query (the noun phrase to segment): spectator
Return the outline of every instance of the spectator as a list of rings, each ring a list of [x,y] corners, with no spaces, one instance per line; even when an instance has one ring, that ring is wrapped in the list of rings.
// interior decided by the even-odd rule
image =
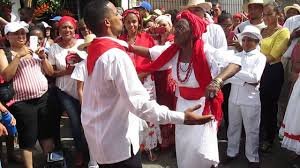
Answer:
[[[87,27],[83,19],[80,19],[78,23],[78,26],[79,34],[81,38],[85,38],[87,35],[91,34],[91,32]]]
[[[256,27],[261,30],[266,27],[266,26],[263,20],[263,7],[264,1],[262,0],[249,0],[249,1],[246,5],[246,6],[248,10],[248,16],[249,20],[243,22],[234,29],[234,33],[237,34],[241,33],[243,31],[244,27],[248,25],[252,25]],[[232,43],[232,46],[234,46],[236,50],[241,52],[242,50],[240,43],[237,40]]]
[[[216,23],[217,25],[218,21],[218,17],[222,14],[222,10],[221,5],[219,2],[214,2],[216,3],[212,3],[212,12],[214,23]]]
[[[300,14],[300,6],[298,4],[294,4],[291,6],[287,6],[284,8],[284,12],[286,19],[291,18],[289,17],[295,16]]]
[[[171,70],[171,68],[167,68],[167,69],[159,71],[154,72],[155,79],[157,100],[158,104],[167,106],[170,109],[175,110],[176,102],[175,92],[176,84],[172,77]],[[164,28],[165,31],[158,33],[157,40],[159,45],[163,45],[170,44],[174,42],[173,26],[171,19],[171,15],[167,14],[166,15],[162,15],[158,17],[155,21],[159,28]],[[161,147],[164,151],[165,150],[171,147],[175,144],[175,125],[169,124],[165,124],[167,125],[161,125],[161,130],[162,142]]]
[[[24,21],[26,23],[30,26],[34,26],[34,15],[33,17],[34,10],[32,8],[28,7],[24,7],[19,9],[20,21]]]
[[[50,45],[51,45],[55,42],[52,40],[51,34],[52,36],[51,32],[52,28],[52,26],[51,26],[47,23],[43,21],[41,22],[43,25],[44,29],[45,41]]]
[[[150,48],[154,46],[154,40],[151,35],[145,32],[141,32],[141,25],[139,24],[141,19],[138,11],[134,10],[126,10],[123,14],[123,22],[125,29],[125,33],[118,38],[125,41],[130,44],[134,44]],[[156,100],[156,94],[155,83],[153,77],[153,75],[143,71],[140,69],[150,63],[151,61],[150,59],[139,56],[138,54],[128,53],[131,58],[136,69],[141,82],[146,89],[150,96],[150,100]],[[154,124],[150,122],[148,124],[143,121],[145,126],[147,126],[141,134],[141,144],[148,153],[148,157],[151,162],[157,159],[157,157],[152,150],[157,147],[157,143],[160,138],[160,130],[158,124]],[[159,134],[151,134],[149,133],[154,131],[154,130],[158,130]]]
[[[26,33],[28,33],[28,29],[22,24],[18,22],[11,22],[5,26],[5,33],[10,45],[10,48],[12,56],[12,62],[8,63],[6,56],[3,50],[1,50],[0,59],[0,66],[1,74],[6,81],[13,80],[13,84],[15,92],[14,98],[15,102],[9,109],[15,117],[18,123],[17,125],[19,140],[19,144],[21,149],[24,162],[24,167],[29,168],[33,168],[32,151],[38,139],[45,155],[53,150],[53,128],[51,119],[51,115],[47,109],[47,92],[48,88],[47,79],[43,74],[52,75],[53,71],[51,64],[48,61],[46,54],[43,51],[37,50],[38,56],[33,53],[26,45]]]
[[[284,72],[282,63],[281,58],[288,46],[290,34],[287,28],[283,28],[279,25],[278,20],[278,14],[279,8],[278,4],[274,2],[264,5],[263,10],[264,17],[263,17],[265,24],[266,22],[267,27],[261,30],[261,33],[263,38],[261,41],[261,52],[265,55],[267,59],[267,63],[263,74],[261,80],[260,87],[261,109],[261,126],[262,144],[261,148],[262,152],[270,152],[277,132],[277,124],[278,102],[284,78]]]
[[[150,19],[151,17],[150,13],[152,10],[152,6],[149,2],[145,1],[141,1],[139,5],[140,6],[135,7],[136,10],[138,10],[142,19],[142,21],[146,21]]]
[[[259,42],[262,38],[260,30],[253,26],[249,25],[245,27],[243,32],[238,36],[240,41],[242,41],[243,52],[235,54],[242,59],[241,71],[239,72],[233,77],[228,80],[231,84],[231,91],[230,93],[228,109],[229,125],[227,133],[228,140],[227,155],[228,156],[227,161],[230,161],[237,158],[239,152],[240,138],[242,130],[242,125],[244,125],[246,136],[245,153],[249,163],[249,168],[260,168],[259,149],[259,136],[261,112],[261,106],[258,87],[260,79],[262,75],[265,65],[266,61],[266,57],[260,52],[259,46]]]
[[[207,25],[207,30],[203,35],[202,39],[216,49],[227,49],[227,42],[225,34],[221,26],[212,23]],[[206,15],[208,11],[212,8],[212,4],[210,2],[206,2],[203,0],[189,0],[187,6],[184,7],[189,10],[196,15],[201,18],[206,18]]]
[[[248,11],[248,16],[249,20],[243,22],[235,28],[235,34],[241,33],[245,27],[245,26],[250,25],[252,25],[256,27],[261,30],[262,29],[266,27],[266,26],[263,20],[263,7],[264,1],[262,0],[248,0],[250,1],[246,4]]]
[[[80,103],[78,99],[78,95],[77,91],[76,80],[72,79],[71,75],[74,69],[75,64],[80,62],[82,60],[79,54],[86,55],[86,53],[82,51],[79,51],[77,47],[84,42],[82,39],[75,39],[75,32],[77,28],[77,24],[75,19],[69,16],[63,16],[58,23],[58,28],[61,39],[59,42],[55,43],[50,47],[49,56],[49,62],[53,65],[54,69],[54,77],[56,77],[56,85],[58,88],[57,92],[58,98],[63,108],[67,113],[70,119],[71,123],[72,134],[74,138],[75,142],[76,152],[75,165],[79,166],[83,164],[84,160],[83,161],[84,152],[87,146],[85,140],[82,130],[81,122],[80,117],[81,112]]]

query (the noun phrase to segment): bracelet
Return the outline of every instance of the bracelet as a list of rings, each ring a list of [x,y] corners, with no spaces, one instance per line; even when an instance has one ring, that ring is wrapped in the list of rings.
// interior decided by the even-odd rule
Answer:
[[[223,86],[223,80],[220,78],[216,78],[212,80],[214,81],[213,82],[221,87]]]

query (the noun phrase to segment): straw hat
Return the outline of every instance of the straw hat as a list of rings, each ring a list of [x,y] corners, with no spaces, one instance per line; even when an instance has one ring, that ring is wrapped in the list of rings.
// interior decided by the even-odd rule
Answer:
[[[209,11],[212,7],[212,3],[210,2],[205,2],[205,0],[189,0],[187,5],[182,7],[185,9],[193,7],[200,7],[204,9],[205,11]]]
[[[86,47],[90,45],[90,43],[94,40],[92,39],[96,38],[96,35],[94,34],[90,34],[86,36],[84,40],[84,43],[78,46],[78,50],[79,50],[83,51]]]
[[[243,11],[248,12],[248,5],[253,4],[259,4],[263,5],[266,4],[266,1],[271,1],[269,0],[247,0],[247,2],[243,4],[243,8],[242,6],[243,10]]]
[[[298,4],[294,4],[291,6],[286,6],[284,9],[284,14],[286,15],[288,11],[288,10],[292,9],[296,9],[300,14],[300,6]]]

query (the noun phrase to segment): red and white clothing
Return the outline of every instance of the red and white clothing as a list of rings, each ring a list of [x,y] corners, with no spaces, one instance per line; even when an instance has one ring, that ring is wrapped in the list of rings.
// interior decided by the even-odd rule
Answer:
[[[177,163],[179,168],[209,168],[219,162],[219,158],[217,138],[217,125],[216,121],[213,121],[204,125],[191,126],[183,125],[176,125],[175,135],[176,149]],[[182,83],[178,80],[177,73],[177,64],[179,53],[178,51],[175,56],[166,64],[161,68],[161,70],[172,67],[172,75],[177,84],[178,87],[196,88],[200,87],[195,75],[194,71],[193,69],[189,78],[186,83]],[[200,104],[202,105],[200,109],[195,112],[198,114],[202,114],[205,104],[205,98],[204,96],[199,99],[195,100],[188,100],[182,97],[179,93],[176,106],[176,111],[183,111],[187,108]],[[216,76],[219,72],[220,68],[219,68],[218,64],[214,58],[216,54],[222,52],[218,52],[208,45],[204,44],[204,50],[206,57],[210,70],[212,77]],[[150,49],[150,54],[153,60],[155,60],[171,45],[166,45],[164,46],[156,46]],[[180,63],[181,69],[187,69],[188,65],[184,63]],[[179,69],[179,75],[183,79],[186,73]],[[240,59],[234,59],[229,62],[233,63],[240,64]],[[224,51],[221,53],[230,53],[225,51]]]
[[[282,125],[280,129],[280,133],[283,137],[282,143],[282,147],[283,147],[294,152],[298,155],[300,155],[300,129],[299,125],[300,119],[300,105],[299,101],[300,97],[299,93],[300,91],[300,78],[299,76],[293,88],[292,94],[291,94],[286,111]]]
[[[42,69],[42,60],[40,59],[34,54],[33,58],[27,59],[21,59],[19,64],[15,75],[13,78],[13,87],[15,92],[14,99],[16,102],[21,101],[33,99],[41,97],[43,94],[47,92],[48,88],[48,83]]]
[[[128,45],[123,41],[108,37],[95,38],[88,48],[88,57],[87,62],[88,76],[85,82],[83,96],[82,111],[81,115],[82,123],[87,141],[90,148],[90,152],[95,160],[100,164],[107,164],[116,163],[127,159],[131,157],[131,151],[135,154],[139,151],[139,130],[140,118],[152,122],[183,124],[184,120],[184,114],[179,112],[172,111],[164,106],[160,106],[154,101],[150,101],[150,96],[139,80],[132,62],[128,54],[123,50]],[[101,50],[104,48],[108,48],[99,55],[96,50]]]
[[[158,141],[161,145],[161,139],[159,126],[158,124],[150,123],[146,123],[142,120],[143,123],[141,125],[145,127],[141,129],[141,134],[140,138],[141,146],[144,146],[145,150],[149,150],[153,149],[157,147]],[[154,40],[151,36],[151,35],[145,32],[141,32],[136,35],[134,44],[136,45],[145,47],[150,48],[154,46]],[[156,100],[156,93],[154,77],[151,73],[142,80],[142,82],[144,87],[145,87],[148,92],[150,96],[150,100]],[[142,72],[143,72],[140,68],[152,62],[151,61],[151,60],[133,53],[128,52],[128,54],[132,60],[138,74]],[[126,41],[128,41],[128,36],[129,35],[125,34],[119,37],[119,39]]]

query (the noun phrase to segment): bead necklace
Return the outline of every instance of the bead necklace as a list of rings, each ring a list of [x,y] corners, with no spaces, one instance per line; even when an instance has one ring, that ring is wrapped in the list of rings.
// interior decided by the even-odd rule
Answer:
[[[179,81],[179,82],[184,83],[186,83],[188,80],[191,74],[192,70],[192,59],[190,62],[187,69],[185,70],[186,71],[182,70],[179,59],[179,55],[178,57],[177,64],[177,77]],[[180,74],[179,69],[184,72],[186,72],[184,79],[182,79],[180,78]]]

